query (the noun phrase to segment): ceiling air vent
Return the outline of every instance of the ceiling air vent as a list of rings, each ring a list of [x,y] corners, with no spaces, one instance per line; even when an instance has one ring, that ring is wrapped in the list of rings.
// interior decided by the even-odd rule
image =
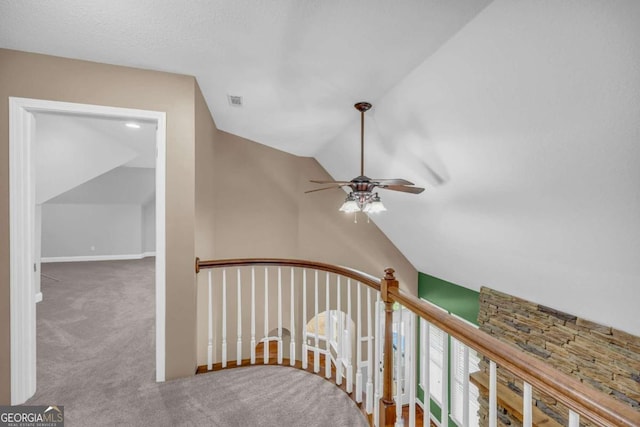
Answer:
[[[230,105],[234,107],[242,107],[243,105],[243,103],[242,96],[240,96],[228,95],[228,100]]]

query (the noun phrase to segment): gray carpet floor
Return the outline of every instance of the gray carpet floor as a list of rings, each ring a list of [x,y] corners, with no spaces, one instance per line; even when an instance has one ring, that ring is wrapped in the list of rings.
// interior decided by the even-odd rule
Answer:
[[[318,376],[290,368],[277,366],[254,366],[228,370],[162,383],[155,383],[154,285],[153,280],[154,258],[135,261],[119,261],[43,264],[42,289],[44,300],[37,305],[38,385],[36,394],[26,405],[64,405],[66,426],[366,426],[367,422],[355,405],[341,390]]]

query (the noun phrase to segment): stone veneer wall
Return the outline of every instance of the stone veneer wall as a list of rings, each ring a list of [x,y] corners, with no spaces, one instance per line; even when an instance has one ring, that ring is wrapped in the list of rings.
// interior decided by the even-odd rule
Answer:
[[[484,287],[480,291],[480,308],[478,318],[480,329],[505,342],[518,346],[524,351],[600,390],[640,411],[640,338],[618,330]],[[533,396],[535,405],[563,425],[567,425],[568,409],[553,399],[534,390]],[[498,368],[498,380],[522,396],[522,382],[503,369]],[[519,421],[499,408],[499,424],[507,426],[522,426]],[[488,401],[480,397],[480,426],[488,425]],[[488,373],[488,362],[485,358],[481,364],[481,369]]]

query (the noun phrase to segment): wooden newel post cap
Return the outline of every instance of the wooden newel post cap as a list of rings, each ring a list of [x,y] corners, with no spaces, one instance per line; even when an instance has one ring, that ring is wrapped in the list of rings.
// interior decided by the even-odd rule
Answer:
[[[394,277],[395,270],[392,268],[389,268],[385,269],[385,274],[384,279],[389,280],[395,280],[395,275]]]
[[[394,275],[395,270],[392,268],[386,268],[385,271],[385,275],[381,282],[381,289],[380,287],[382,301],[390,304],[393,302],[388,292],[390,288],[398,288],[398,282]]]

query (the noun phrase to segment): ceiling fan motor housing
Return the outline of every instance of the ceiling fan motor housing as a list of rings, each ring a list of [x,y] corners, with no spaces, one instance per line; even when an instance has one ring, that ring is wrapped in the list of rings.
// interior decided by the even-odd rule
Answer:
[[[371,179],[365,176],[360,176],[353,179],[350,186],[354,192],[371,192],[376,186],[376,184],[371,182]]]
[[[311,182],[322,184],[333,184],[333,186],[307,191],[307,193],[312,192],[340,188],[348,186],[352,190],[341,210],[348,212],[352,212],[353,206],[344,206],[357,201],[358,205],[357,209],[361,209],[366,212],[377,212],[385,210],[377,193],[373,193],[376,188],[409,193],[417,194],[421,193],[424,189],[419,187],[413,187],[413,183],[404,179],[372,179],[366,176],[364,172],[364,113],[372,108],[372,104],[368,102],[359,102],[353,105],[361,114],[361,127],[360,138],[361,142],[360,159],[360,175],[350,181],[325,181],[311,180]]]

